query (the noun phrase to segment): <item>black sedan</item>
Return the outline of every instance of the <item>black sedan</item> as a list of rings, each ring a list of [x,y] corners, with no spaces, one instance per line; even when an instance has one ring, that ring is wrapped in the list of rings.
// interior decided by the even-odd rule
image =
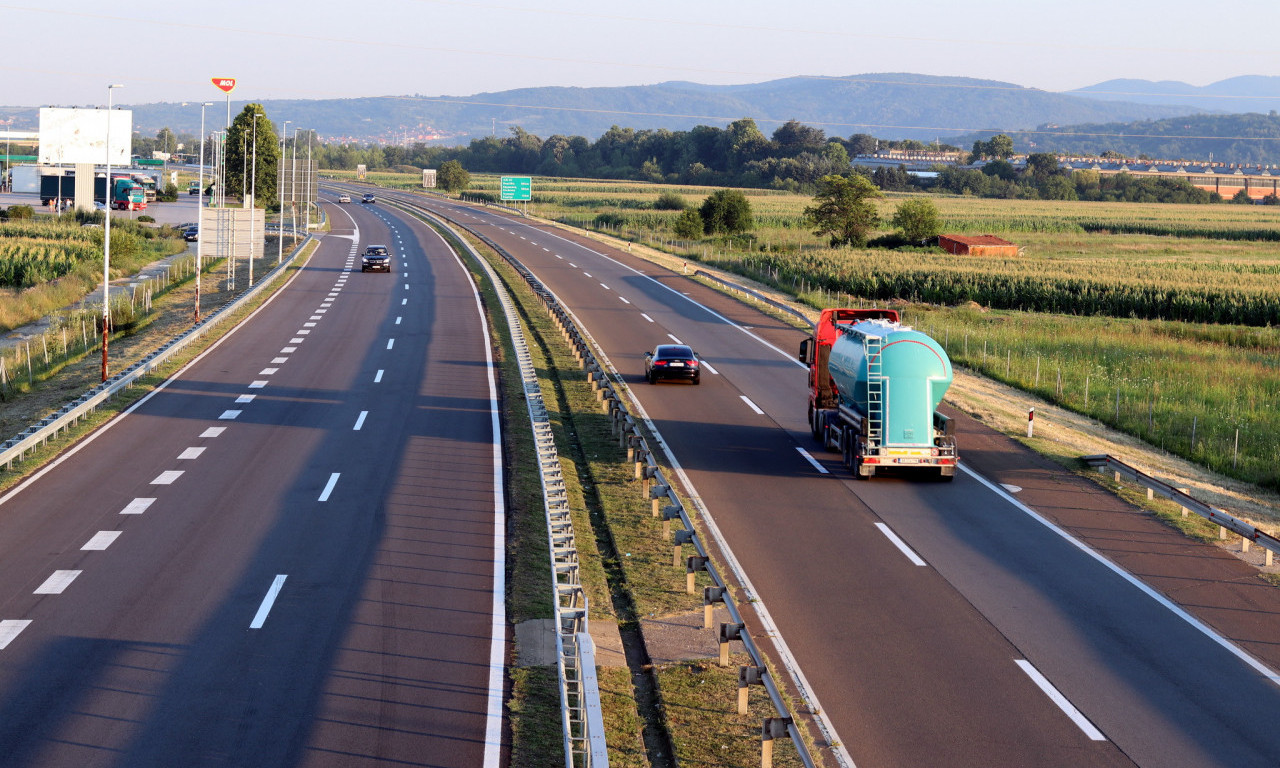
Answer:
[[[700,373],[701,367],[699,358],[689,346],[665,344],[659,345],[652,351],[646,353],[646,377],[651,385],[662,379],[687,379],[696,385],[700,383]]]
[[[367,204],[376,202],[376,196],[372,193],[365,193],[362,198],[362,202]]]
[[[370,245],[365,250],[362,256],[362,272],[373,271],[385,271],[389,273],[391,270],[391,257],[389,252],[389,248],[385,245]]]

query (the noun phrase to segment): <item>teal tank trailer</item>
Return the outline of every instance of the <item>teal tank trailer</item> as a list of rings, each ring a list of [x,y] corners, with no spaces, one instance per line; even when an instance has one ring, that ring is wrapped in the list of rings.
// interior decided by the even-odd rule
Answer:
[[[901,468],[930,474],[948,481],[954,477],[958,460],[953,421],[937,410],[952,381],[954,372],[945,351],[928,335],[902,324],[894,309],[823,309],[812,336],[800,344],[799,360],[809,368],[808,419],[813,436],[826,447],[840,450],[845,464],[859,480],[870,478],[879,470]]]

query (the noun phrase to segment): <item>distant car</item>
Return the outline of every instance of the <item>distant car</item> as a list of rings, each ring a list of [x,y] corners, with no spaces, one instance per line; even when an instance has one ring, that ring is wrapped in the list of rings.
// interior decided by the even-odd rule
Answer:
[[[199,183],[198,181],[193,181],[189,183],[188,190],[188,195],[195,195],[199,194],[200,190]]]
[[[346,194],[342,194],[338,196],[337,201],[339,203],[351,203],[351,197]]]
[[[189,227],[183,230],[183,236],[186,241],[191,242],[198,241],[199,238],[198,233],[198,227]]]
[[[699,358],[691,348],[685,345],[657,345],[654,350],[646,353],[646,378],[651,385],[663,379],[687,379],[696,385],[700,383],[700,374],[701,366]]]
[[[372,193],[363,194],[362,203],[375,203],[376,201],[375,195]]]
[[[389,273],[391,270],[391,257],[387,245],[369,245],[365,250],[362,256],[362,272],[373,271],[385,271]]]

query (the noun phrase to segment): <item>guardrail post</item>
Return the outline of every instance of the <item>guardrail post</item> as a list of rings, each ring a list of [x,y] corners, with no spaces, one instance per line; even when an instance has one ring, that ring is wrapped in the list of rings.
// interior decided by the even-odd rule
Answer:
[[[652,501],[652,517],[657,518],[660,516],[662,507],[661,503],[663,499],[667,497],[670,491],[670,486],[661,483],[654,486],[649,492],[650,497]]]
[[[1181,517],[1187,517],[1189,512],[1188,508],[1184,506],[1180,506],[1181,512]],[[1188,493],[1188,488],[1178,488],[1179,491],[1184,494]]]
[[[762,733],[761,768],[772,768],[773,744],[774,739],[789,737],[788,728],[793,721],[791,717],[770,717],[763,720]]]
[[[719,638],[719,666],[724,667],[728,666],[729,646],[730,641],[741,640],[742,632],[746,629],[744,624],[730,623],[720,623]]]
[[[1264,554],[1264,567],[1270,567],[1273,565],[1274,557],[1274,552],[1270,549],[1265,549]]]
[[[682,509],[679,505],[666,505],[663,510],[663,540],[670,540],[671,536],[671,521],[680,518]]]
[[[697,555],[692,555],[687,558],[686,563],[686,593],[690,595],[695,594],[694,585],[696,572],[705,569],[708,563],[708,557]]]
[[[709,586],[704,588],[703,594],[704,604],[704,629],[711,629],[713,625],[713,616],[715,603],[724,603],[726,599],[726,588],[715,586]]]
[[[748,691],[750,685],[763,685],[763,675],[767,672],[767,668],[760,666],[740,666],[738,677],[738,715],[744,715],[748,714]]]
[[[682,529],[675,532],[673,556],[673,563],[672,567],[678,568],[681,563],[682,551],[682,545],[686,543],[693,543],[694,532]]]
[[[1227,540],[1227,529],[1223,526],[1219,526],[1219,534],[1218,536],[1219,540]]]
[[[635,463],[635,478],[639,480],[640,474],[640,469],[643,463],[640,455],[642,443],[642,437],[634,432],[627,437],[626,443],[627,451],[627,460]],[[634,430],[634,424],[630,427]]]
[[[1251,541],[1247,536],[1241,535],[1242,543],[1242,553],[1248,553],[1250,550]]]

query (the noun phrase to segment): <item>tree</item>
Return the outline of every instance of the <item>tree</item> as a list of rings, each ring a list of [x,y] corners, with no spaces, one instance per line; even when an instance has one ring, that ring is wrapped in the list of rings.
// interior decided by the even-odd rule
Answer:
[[[1059,161],[1056,155],[1051,153],[1032,153],[1027,156],[1026,170],[1038,183],[1043,182],[1053,175],[1059,173]]]
[[[457,160],[450,160],[443,163],[437,171],[437,185],[448,193],[453,194],[468,188],[471,182],[470,175]]]
[[[705,234],[734,234],[748,231],[754,227],[750,205],[745,196],[740,190],[720,189],[705,199],[699,211],[703,222],[703,226]]]
[[[278,137],[261,104],[250,103],[235,117],[226,135],[225,153],[226,191],[228,195],[237,197],[247,195],[251,187],[255,197],[255,205],[270,207],[276,203],[277,171],[279,156]],[[255,121],[256,125],[256,163],[255,158]]]
[[[805,208],[804,215],[817,227],[815,235],[830,235],[830,243],[834,248],[846,244],[858,247],[865,246],[869,234],[879,223],[879,217],[872,200],[881,197],[879,190],[865,177],[856,174],[851,176],[827,175],[818,180],[819,193],[813,198],[816,205]]]
[[[941,221],[935,204],[929,199],[919,198],[904,201],[898,205],[891,221],[894,227],[900,230],[907,241],[914,243],[919,243],[938,235],[941,230]]]
[[[704,226],[702,218],[698,210],[693,208],[685,208],[677,218],[673,226],[673,230],[676,237],[686,240],[694,240],[704,233]]]

